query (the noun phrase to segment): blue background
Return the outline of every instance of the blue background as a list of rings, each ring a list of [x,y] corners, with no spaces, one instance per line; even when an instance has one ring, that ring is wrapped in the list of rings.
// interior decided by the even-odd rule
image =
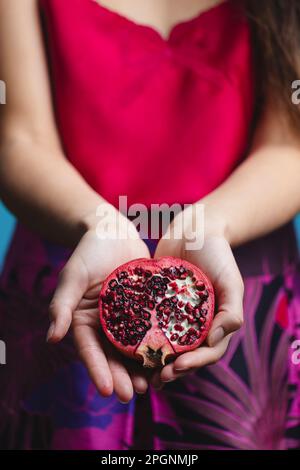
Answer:
[[[14,230],[15,225],[15,221],[14,217],[10,214],[0,202],[0,271],[2,266],[5,254],[7,250],[8,245]]]
[[[15,224],[15,220],[13,216],[6,210],[4,206],[0,202],[0,271],[3,264],[4,258],[12,235],[14,230]],[[299,246],[300,248],[300,214],[295,220],[296,230],[297,228]]]

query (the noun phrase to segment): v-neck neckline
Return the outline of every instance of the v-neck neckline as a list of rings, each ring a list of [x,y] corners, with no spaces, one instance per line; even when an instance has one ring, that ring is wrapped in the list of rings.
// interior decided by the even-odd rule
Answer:
[[[217,11],[222,9],[227,6],[230,0],[225,0],[203,11],[189,19],[180,21],[172,26],[169,31],[169,32],[166,36],[156,27],[146,23],[140,23],[132,18],[123,14],[104,5],[100,1],[96,0],[88,0],[92,3],[102,12],[108,15],[117,19],[122,22],[141,30],[147,31],[159,38],[162,42],[168,43],[172,39],[176,32],[186,26],[191,26],[203,20],[208,16],[215,13]]]

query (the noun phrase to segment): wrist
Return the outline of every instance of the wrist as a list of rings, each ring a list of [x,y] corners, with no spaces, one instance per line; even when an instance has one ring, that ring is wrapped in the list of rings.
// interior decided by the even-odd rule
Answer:
[[[135,225],[112,205],[105,201],[100,200],[98,205],[90,212],[84,215],[81,220],[81,225],[83,233],[90,232],[96,233],[99,237],[99,239],[104,239],[109,238],[116,239],[139,238]]]
[[[215,205],[205,200],[200,200],[196,205],[200,204],[202,206],[203,222],[203,226],[202,230],[204,231],[204,238],[212,236],[216,236],[225,238],[230,245],[230,240],[229,229],[226,217],[221,213]],[[196,210],[192,212],[197,212]]]

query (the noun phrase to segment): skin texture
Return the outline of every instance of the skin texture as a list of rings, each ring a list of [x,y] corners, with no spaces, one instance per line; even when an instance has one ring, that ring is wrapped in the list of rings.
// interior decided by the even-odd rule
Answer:
[[[38,17],[36,0],[0,0],[0,61],[1,79],[6,82],[8,89],[7,106],[1,106],[0,196],[17,217],[44,236],[56,242],[76,248],[62,272],[50,309],[53,320],[47,338],[52,342],[60,341],[72,325],[77,348],[100,394],[108,397],[114,390],[121,401],[126,402],[132,398],[133,390],[144,394],[150,381],[159,389],[164,383],[196,369],[215,362],[224,354],[231,334],[242,325],[243,284],[230,248],[276,229],[293,217],[300,209],[299,181],[300,167],[300,142],[290,130],[283,115],[276,107],[271,97],[257,129],[253,147],[247,160],[242,163],[226,182],[202,201],[206,207],[204,248],[198,252],[186,252],[184,236],[181,241],[161,240],[155,256],[179,256],[189,260],[207,272],[213,283],[218,297],[219,309],[205,347],[182,356],[152,377],[116,353],[99,334],[97,303],[100,282],[117,266],[132,259],[150,256],[145,244],[134,235],[128,240],[99,240],[94,232],[97,224],[96,209],[100,203],[115,211],[98,194],[94,192],[67,160],[63,153],[55,125],[45,58]],[[183,2],[147,0],[148,10],[137,10],[137,2],[132,12],[133,0],[128,0],[127,5],[132,18],[152,25],[166,35],[175,23],[206,9],[218,2],[196,1]],[[121,217],[121,224],[126,231],[132,224]],[[186,217],[187,225],[194,223],[192,210]],[[122,2],[113,2],[116,9]]]

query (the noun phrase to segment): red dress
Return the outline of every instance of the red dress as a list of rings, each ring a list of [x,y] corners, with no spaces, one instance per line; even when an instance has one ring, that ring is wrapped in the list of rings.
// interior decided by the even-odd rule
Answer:
[[[117,205],[119,195],[128,195],[128,203],[193,203],[217,187],[232,171],[245,155],[253,113],[253,71],[248,26],[241,13],[231,2],[225,2],[191,20],[175,26],[166,40],[151,27],[139,25],[101,6],[95,0],[72,0],[72,8],[68,0],[40,0],[46,20],[55,108],[58,126],[65,151],[69,159],[92,187],[111,203]]]
[[[4,448],[113,449],[143,448],[148,449],[277,449],[294,448],[300,445],[299,419],[299,371],[290,358],[289,336],[296,336],[300,321],[300,284],[293,236],[289,227],[240,248],[235,254],[245,282],[245,327],[235,335],[225,356],[214,366],[202,369],[193,375],[169,384],[160,393],[152,390],[144,397],[135,397],[129,405],[119,404],[115,396],[105,400],[99,396],[84,367],[78,360],[69,338],[54,348],[44,342],[49,323],[48,306],[57,282],[58,273],[70,253],[42,239],[19,224],[0,281],[0,337],[8,346],[8,363],[0,372],[0,445]],[[101,6],[93,0],[40,0],[47,46],[54,107],[60,137],[67,157],[91,186],[115,206],[120,195],[127,195],[130,203],[190,203],[198,200],[222,183],[244,157],[249,145],[254,104],[254,78],[249,27],[236,2],[225,2],[189,21],[176,25],[166,41],[153,28],[139,25]]]

